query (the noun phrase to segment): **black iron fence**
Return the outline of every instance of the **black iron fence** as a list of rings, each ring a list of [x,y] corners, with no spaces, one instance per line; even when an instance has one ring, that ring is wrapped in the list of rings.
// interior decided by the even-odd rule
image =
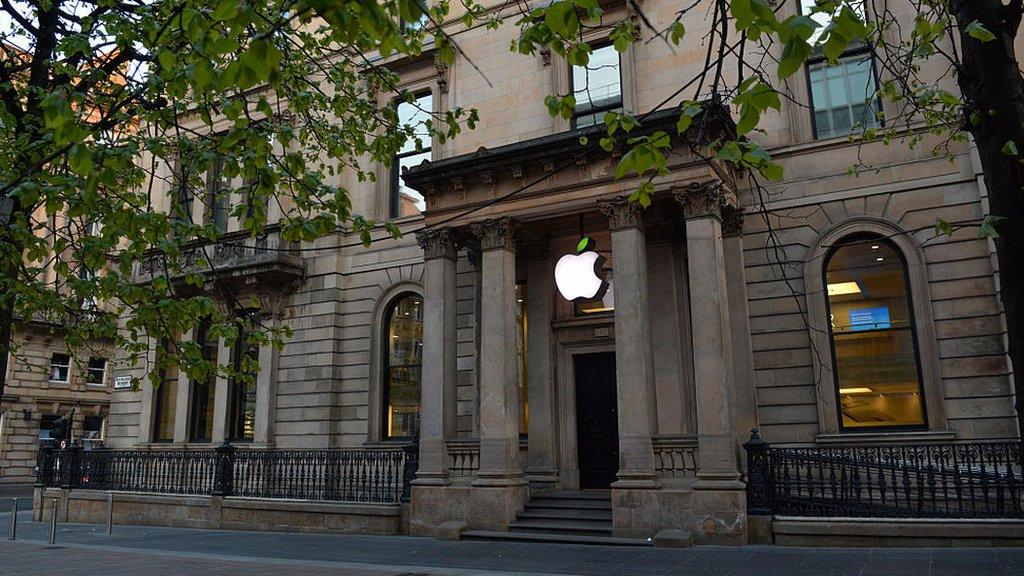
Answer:
[[[1022,474],[1022,441],[794,448],[771,448],[755,431],[745,446],[748,459],[748,514],[824,517],[1000,518],[1024,518],[1024,478]]]
[[[76,447],[60,450],[41,448],[37,473],[37,486],[176,495],[207,495],[345,502],[386,503],[408,502],[411,484],[418,466],[418,448],[416,444],[391,448],[301,450],[241,449],[225,444],[214,450],[99,450],[85,451]]]

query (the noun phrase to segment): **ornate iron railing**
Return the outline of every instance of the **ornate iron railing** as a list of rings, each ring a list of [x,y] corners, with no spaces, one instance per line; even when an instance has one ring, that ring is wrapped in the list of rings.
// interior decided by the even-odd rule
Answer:
[[[47,487],[78,488],[155,494],[232,496],[271,499],[293,499],[344,502],[385,503],[409,502],[411,482],[418,467],[418,451],[415,443],[404,447],[363,449],[283,450],[238,449],[226,444],[214,450],[103,450],[83,451],[79,448],[41,450],[36,486]]]
[[[794,448],[773,448],[763,441],[755,430],[746,446],[748,460],[748,513],[824,517],[1000,518],[1024,518],[1024,477],[1022,473],[1022,441]]]

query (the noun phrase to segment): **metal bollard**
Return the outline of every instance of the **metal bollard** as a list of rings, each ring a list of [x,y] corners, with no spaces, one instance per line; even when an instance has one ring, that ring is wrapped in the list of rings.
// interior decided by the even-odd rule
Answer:
[[[112,535],[113,515],[113,500],[114,496],[112,492],[108,494],[107,502],[108,506],[108,510],[106,527],[106,531],[107,535]]]
[[[15,540],[17,531],[17,518],[19,503],[19,498],[13,498],[12,507],[12,513],[9,536],[9,540]]]
[[[51,517],[50,522],[49,544],[55,544],[56,537],[57,515],[58,501],[55,497],[52,501]]]

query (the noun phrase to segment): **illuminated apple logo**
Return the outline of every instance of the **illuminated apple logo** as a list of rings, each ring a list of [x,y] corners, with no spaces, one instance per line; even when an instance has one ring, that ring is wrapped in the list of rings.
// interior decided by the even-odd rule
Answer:
[[[563,297],[571,301],[601,298],[608,287],[608,283],[602,278],[601,271],[605,261],[604,257],[593,251],[588,250],[578,254],[566,254],[559,259],[555,267],[555,279],[557,288]]]

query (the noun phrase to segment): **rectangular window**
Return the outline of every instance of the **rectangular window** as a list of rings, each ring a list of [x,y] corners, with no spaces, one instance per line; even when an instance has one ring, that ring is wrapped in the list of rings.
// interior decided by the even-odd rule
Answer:
[[[237,378],[232,383],[229,418],[230,431],[229,439],[233,441],[250,441],[254,440],[256,402],[256,383]],[[258,365],[259,346],[250,340],[253,325],[260,323],[260,312],[257,308],[240,311],[237,318],[239,333],[234,346],[233,355],[234,371],[251,374],[250,379],[256,379],[254,365]]]
[[[872,58],[866,53],[841,58],[837,66],[829,66],[824,60],[807,65],[810,85],[815,137],[819,139],[845,136],[881,125],[878,115],[880,108]]]
[[[100,440],[103,438],[104,418],[101,416],[85,416],[83,424],[83,439],[88,440]]]
[[[178,371],[177,367],[161,370],[160,384],[154,391],[154,407],[153,442],[172,442],[174,438],[175,412],[176,406]]]
[[[863,42],[854,42],[835,66],[829,66],[821,50],[821,38],[833,19],[835,14],[818,10],[816,0],[800,0],[800,10],[820,25],[808,41],[815,46],[815,51],[807,61],[807,72],[810,91],[814,137],[820,139],[846,136],[883,125],[878,115],[881,110],[873,59]],[[863,1],[838,4],[837,10],[846,7],[852,7],[862,19],[866,17]]]
[[[572,128],[582,128],[602,123],[605,113],[609,111],[620,111],[622,107],[621,61],[619,52],[611,44],[593,50],[587,66],[572,66],[572,90],[575,101],[575,107],[572,123]]]
[[[190,412],[190,423],[189,442],[208,442],[212,439],[215,384],[215,374],[211,373],[202,380],[195,380],[191,381],[192,393]],[[196,343],[201,347],[203,360],[212,366],[217,366],[218,338],[210,336],[209,332],[210,326],[208,321],[200,325],[197,331]]]
[[[41,415],[39,423],[39,434],[38,436],[39,440],[49,440],[53,439],[53,430],[55,423],[59,418],[57,415],[47,414],[49,415]]]
[[[69,381],[70,365],[71,358],[68,354],[58,353],[54,353],[51,358],[49,377],[49,381],[54,382],[66,383]]]
[[[97,385],[101,386],[105,384],[105,380],[107,361],[105,358],[99,357],[91,357],[87,366],[86,379],[86,383],[92,385]]]
[[[207,175],[207,191],[206,214],[204,220],[206,224],[213,224],[217,231],[223,233],[228,231],[228,224],[230,205],[231,180],[223,175],[225,158],[218,156],[212,163]]]
[[[420,215],[425,209],[425,199],[420,193],[405,185],[403,174],[404,170],[419,165],[425,160],[432,160],[431,145],[431,137],[424,123],[432,118],[433,108],[432,93],[426,92],[416,96],[413,102],[400,101],[396,104],[399,126],[408,126],[413,130],[413,134],[405,143],[392,162],[391,193],[390,213],[392,218],[401,218]]]
[[[172,214],[175,219],[185,223],[192,223],[193,207],[195,196],[192,179],[193,177],[191,163],[182,163],[180,159],[176,159],[174,165],[174,184],[176,195],[174,205],[172,208]]]

